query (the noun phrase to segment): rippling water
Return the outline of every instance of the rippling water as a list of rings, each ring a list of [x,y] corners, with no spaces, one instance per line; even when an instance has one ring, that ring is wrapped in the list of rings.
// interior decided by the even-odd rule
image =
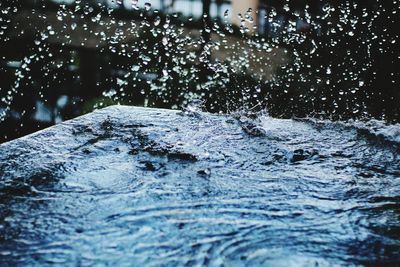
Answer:
[[[327,121],[273,119],[264,115],[255,120],[241,115],[235,118],[191,112],[181,112],[122,107],[112,107],[19,140],[0,145],[0,265],[68,264],[73,265],[159,266],[196,265],[227,266],[258,265],[289,266],[390,264],[400,264],[400,146],[398,141],[400,126],[386,126],[376,120],[366,123],[335,123]]]

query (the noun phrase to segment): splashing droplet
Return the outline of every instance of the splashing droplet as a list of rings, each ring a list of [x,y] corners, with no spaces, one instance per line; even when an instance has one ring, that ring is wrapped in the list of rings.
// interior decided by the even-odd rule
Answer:
[[[151,9],[151,3],[147,2],[144,4],[144,7],[147,12],[148,11]]]

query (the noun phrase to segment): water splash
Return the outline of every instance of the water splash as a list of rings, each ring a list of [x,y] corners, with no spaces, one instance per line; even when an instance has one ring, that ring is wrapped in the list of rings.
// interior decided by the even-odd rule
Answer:
[[[312,5],[294,6],[290,3],[283,3],[282,9],[272,6],[261,7],[256,11],[249,8],[238,15],[239,25],[232,24],[234,12],[224,9],[220,10],[220,20],[213,20],[204,26],[209,17],[197,16],[187,17],[177,13],[164,14],[160,6],[151,2],[127,1],[114,2],[108,6],[103,4],[93,5],[80,1],[71,1],[57,6],[56,13],[48,12],[37,7],[34,12],[23,8],[5,7],[2,12],[2,35],[6,36],[5,41],[14,37],[28,38],[30,34],[22,22],[27,15],[39,23],[34,43],[16,71],[8,87],[1,87],[1,121],[5,120],[11,112],[32,116],[35,103],[29,103],[22,107],[17,103],[28,102],[25,92],[29,91],[30,98],[38,97],[46,100],[49,109],[54,109],[55,117],[64,112],[54,105],[55,101],[50,101],[55,88],[66,86],[73,88],[65,109],[77,109],[75,113],[65,116],[68,118],[91,109],[114,103],[120,103],[172,108],[183,108],[194,99],[202,99],[206,111],[227,113],[256,106],[269,109],[270,115],[284,117],[315,115],[335,119],[360,118],[374,116],[380,119],[396,120],[398,113],[396,102],[398,98],[392,91],[380,88],[396,88],[399,72],[394,68],[384,78],[378,68],[380,55],[385,57],[395,51],[397,36],[391,33],[392,24],[382,25],[387,20],[394,23],[398,7],[397,2],[325,3],[318,12]],[[81,49],[95,54],[87,59]],[[92,68],[93,76],[84,74],[86,68]],[[172,5],[165,10],[174,10]],[[78,48],[71,52],[71,47]]]

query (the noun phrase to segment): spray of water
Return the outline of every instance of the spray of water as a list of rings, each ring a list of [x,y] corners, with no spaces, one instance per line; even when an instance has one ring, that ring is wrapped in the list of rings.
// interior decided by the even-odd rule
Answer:
[[[8,117],[38,116],[38,103],[45,107],[50,121],[60,121],[84,111],[112,104],[131,104],[179,109],[186,106],[194,100],[201,100],[205,110],[213,112],[228,112],[255,108],[268,109],[271,115],[285,117],[319,115],[335,119],[368,117],[372,116],[394,121],[399,119],[398,93],[395,89],[399,82],[398,55],[394,53],[399,37],[393,32],[400,5],[395,1],[347,1],[341,4],[330,1],[316,7],[311,5],[297,6],[286,0],[280,8],[272,6],[255,11],[251,9],[241,14],[232,14],[232,10],[220,10],[220,19],[210,21],[208,15],[188,17],[178,13],[165,14],[148,2],[134,1],[109,1],[105,3],[93,3],[89,1],[64,1],[49,11],[45,8],[35,7],[33,11],[23,6],[2,4],[1,29],[2,42],[6,43],[33,36],[35,41],[21,59],[16,61],[10,84],[1,88],[0,120],[4,121]],[[38,23],[34,32],[27,32],[25,20],[26,16]],[[19,106],[18,102],[27,97],[40,99],[30,105]],[[99,74],[104,78],[96,80],[96,75],[86,78],[85,69]],[[237,15],[240,25],[232,25],[231,18]],[[67,107],[75,111],[63,117],[63,110]],[[6,67],[12,67],[13,62],[3,57]],[[390,59],[383,71],[379,69],[386,59]],[[72,90],[65,88],[65,84],[81,88]],[[102,63],[86,62],[101,57]],[[85,60],[89,52],[95,55]],[[61,92],[54,97],[55,89]]]

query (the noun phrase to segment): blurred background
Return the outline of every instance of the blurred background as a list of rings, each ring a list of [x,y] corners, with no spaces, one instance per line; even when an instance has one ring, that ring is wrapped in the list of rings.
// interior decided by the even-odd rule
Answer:
[[[202,109],[209,112],[228,113],[241,110],[248,111],[267,110],[271,116],[286,118],[307,116],[333,120],[366,119],[374,118],[391,123],[400,122],[399,60],[399,0],[351,0],[347,1],[321,0],[231,0],[147,0],[1,0],[0,8],[0,142],[10,140],[108,105],[119,104],[179,109],[195,103]]]

